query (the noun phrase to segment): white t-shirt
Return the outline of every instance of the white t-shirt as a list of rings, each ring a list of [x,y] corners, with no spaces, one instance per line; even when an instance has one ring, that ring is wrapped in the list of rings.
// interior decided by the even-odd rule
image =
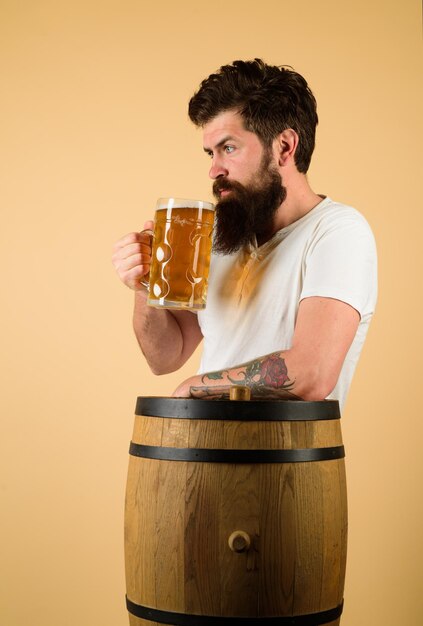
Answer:
[[[377,265],[376,248],[372,232],[364,217],[353,208],[326,198],[300,219],[279,231],[267,242],[259,247],[253,246],[231,255],[212,255],[207,303],[206,308],[197,314],[204,340],[203,351],[199,373],[210,372],[235,366],[264,355],[291,347],[299,304],[303,298],[314,296],[333,298],[346,302],[360,313],[359,327],[345,360],[336,386],[329,398],[338,399],[342,408],[364,342],[377,299]]]

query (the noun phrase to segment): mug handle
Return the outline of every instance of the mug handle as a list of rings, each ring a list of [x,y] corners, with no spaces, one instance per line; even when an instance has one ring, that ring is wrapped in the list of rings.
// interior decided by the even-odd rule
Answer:
[[[139,281],[141,285],[143,285],[146,289],[148,293],[149,291],[149,282],[150,272],[147,273],[149,274],[144,275]],[[151,237],[151,241],[152,240],[154,236],[154,232],[150,229],[146,229],[141,231],[140,230],[140,234],[144,233],[148,233]]]

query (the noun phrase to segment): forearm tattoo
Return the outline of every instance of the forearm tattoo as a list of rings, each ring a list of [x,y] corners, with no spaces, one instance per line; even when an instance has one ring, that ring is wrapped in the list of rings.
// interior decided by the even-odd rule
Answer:
[[[274,353],[269,355],[256,359],[242,366],[229,370],[223,370],[204,374],[201,379],[205,386],[197,387],[191,387],[191,396],[199,398],[213,397],[215,399],[228,398],[229,390],[232,385],[240,385],[247,386],[251,389],[252,397],[267,399],[301,399],[291,392],[295,382],[290,380],[286,364],[280,353]],[[211,380],[215,381],[219,380],[226,381],[221,385],[207,385]]]

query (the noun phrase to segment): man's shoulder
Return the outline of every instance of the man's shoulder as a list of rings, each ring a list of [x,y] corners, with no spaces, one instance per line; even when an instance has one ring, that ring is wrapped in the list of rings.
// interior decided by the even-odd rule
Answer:
[[[325,197],[323,201],[316,208],[316,216],[344,219],[353,219],[366,221],[362,213],[353,206],[333,199],[329,197]]]
[[[316,208],[317,210],[313,216],[311,216],[317,228],[325,230],[329,229],[331,230],[343,228],[357,228],[372,234],[371,228],[365,216],[358,210],[352,206],[326,197],[324,201]]]

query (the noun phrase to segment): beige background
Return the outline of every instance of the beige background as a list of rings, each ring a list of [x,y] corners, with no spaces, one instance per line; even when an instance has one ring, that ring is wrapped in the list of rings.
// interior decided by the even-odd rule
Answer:
[[[1,528],[0,622],[2,626],[124,626],[123,506],[128,450],[136,395],[169,395],[181,380],[196,371],[198,352],[180,373],[154,378],[140,356],[131,329],[132,295],[116,278],[110,260],[112,242],[150,217],[157,196],[167,194],[211,198],[207,157],[201,153],[201,133],[191,126],[186,115],[187,101],[202,78],[221,65],[237,58],[260,56],[270,63],[289,64],[306,76],[318,99],[320,122],[310,180],[315,191],[352,204],[364,213],[376,234],[380,260],[380,300],[343,417],[349,485],[350,537],[343,626],[418,626],[423,618],[422,529],[422,483],[421,343],[422,115],[421,8],[418,0],[295,0],[189,2],[126,0],[0,0],[0,133],[2,373],[0,458]]]

